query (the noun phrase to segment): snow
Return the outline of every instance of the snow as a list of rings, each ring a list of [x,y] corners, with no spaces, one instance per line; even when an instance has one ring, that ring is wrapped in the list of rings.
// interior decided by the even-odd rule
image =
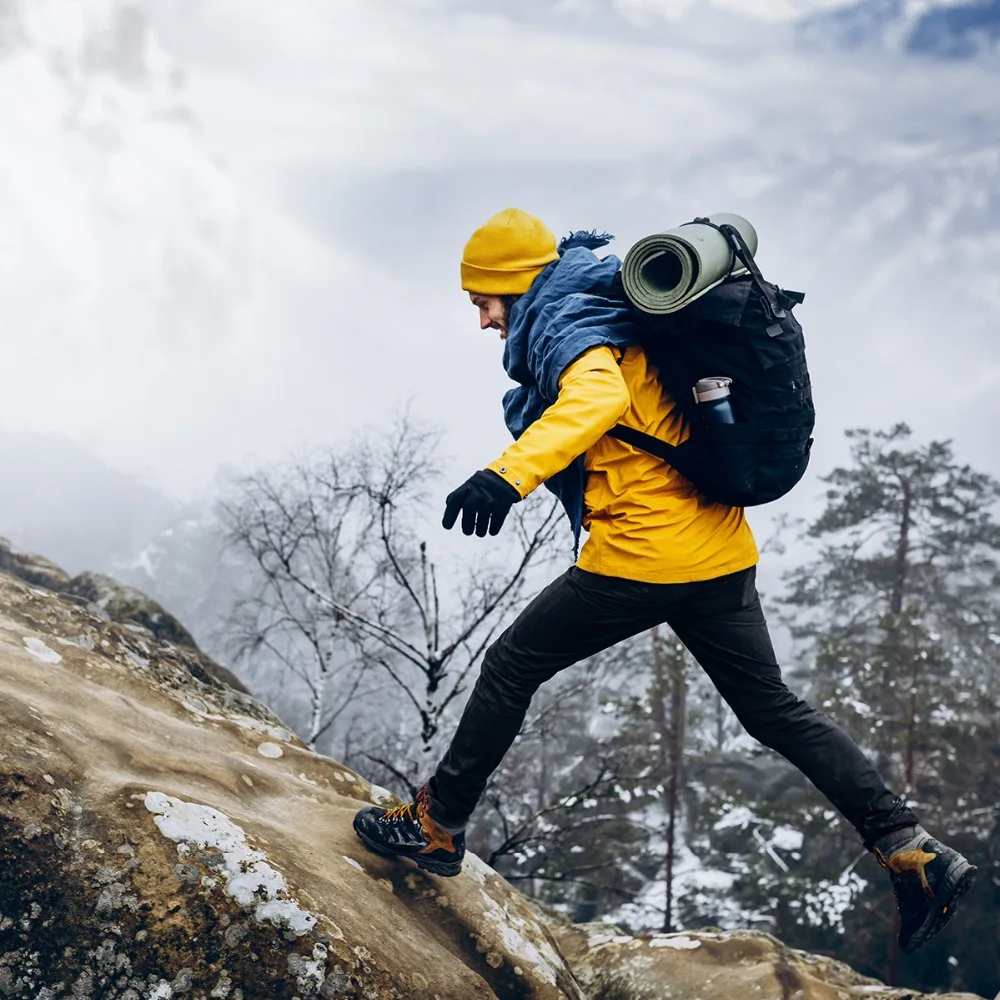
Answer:
[[[692,950],[701,947],[701,942],[697,939],[682,935],[654,935],[649,942],[649,946],[656,948],[664,947],[682,950]]]
[[[802,832],[786,826],[779,826],[771,833],[770,845],[775,848],[791,852],[799,851],[802,848],[804,839]]]
[[[837,933],[844,934],[843,916],[867,885],[866,881],[852,871],[848,871],[836,882],[825,881],[814,885],[807,896],[803,898],[801,909],[804,920],[808,925],[816,927],[832,927]]]
[[[530,969],[533,973],[546,982],[555,985],[557,980],[556,970],[563,966],[562,959],[547,941],[543,939],[537,944],[529,940],[510,922],[510,914],[506,914],[506,921],[492,909],[483,914],[485,920],[498,922],[501,940],[508,953]]]
[[[470,877],[481,885],[485,886],[487,876],[497,874],[492,869],[475,854],[468,852],[465,857],[463,865],[463,874]]]
[[[732,828],[745,828],[758,821],[750,808],[746,806],[736,806],[728,811],[725,815],[714,824],[713,829],[717,831]]]
[[[134,556],[126,565],[128,569],[141,571],[151,578],[156,577],[156,558],[165,554],[164,549],[152,541]]]
[[[200,848],[213,847],[223,854],[223,864],[218,873],[225,878],[225,891],[240,905],[254,912],[255,919],[284,927],[298,935],[306,934],[314,927],[318,919],[316,915],[302,909],[292,896],[282,875],[268,863],[265,854],[249,847],[244,830],[219,811],[210,807],[184,801],[160,792],[148,791],[144,799],[145,806],[155,817],[154,821],[162,834],[178,844],[178,854],[183,855],[187,846],[194,845]]]
[[[326,960],[328,952],[325,946],[321,944],[315,944],[311,958],[307,959],[297,955],[288,956],[288,964],[290,971],[296,976],[298,988],[314,993],[322,987],[326,976]]]
[[[371,784],[369,791],[369,795],[372,801],[376,804],[380,804],[391,800],[394,797],[390,791],[376,784]]]
[[[629,935],[620,935],[612,932],[597,934],[591,934],[587,939],[588,949],[594,949],[609,944],[626,944],[635,939]]]
[[[26,648],[30,654],[41,662],[53,664],[62,662],[62,656],[48,646],[41,640],[36,637],[30,637],[23,637],[23,641]]]

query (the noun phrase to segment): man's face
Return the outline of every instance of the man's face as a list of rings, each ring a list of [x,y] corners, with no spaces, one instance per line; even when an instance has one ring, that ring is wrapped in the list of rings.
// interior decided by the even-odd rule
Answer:
[[[470,300],[479,310],[481,330],[494,329],[500,331],[500,339],[504,341],[507,337],[508,321],[508,311],[504,302],[500,296],[479,294],[470,292]]]

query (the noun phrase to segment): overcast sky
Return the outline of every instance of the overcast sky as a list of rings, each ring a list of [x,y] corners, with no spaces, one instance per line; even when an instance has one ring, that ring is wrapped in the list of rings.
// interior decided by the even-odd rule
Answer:
[[[158,0],[145,6],[154,34],[136,43],[147,65],[135,71],[121,30],[102,56],[115,79],[97,74],[89,34],[130,6],[123,0],[95,0],[93,21],[69,27],[60,0],[39,0],[23,53],[0,66],[0,205],[10,222],[0,232],[7,325],[6,425],[69,434],[126,471],[141,471],[173,494],[185,495],[208,482],[217,463],[277,457],[294,447],[328,442],[357,426],[380,421],[410,397],[417,415],[442,428],[451,477],[441,494],[495,457],[508,441],[499,404],[507,383],[496,333],[482,332],[457,283],[462,243],[487,216],[511,204],[541,215],[556,232],[595,227],[615,232],[620,256],[637,237],[713,211],[737,211],[756,223],[765,275],[808,294],[802,310],[819,409],[815,472],[844,457],[843,428],[908,420],[921,436],[953,436],[962,456],[998,474],[1000,253],[997,67],[815,51],[797,43],[788,18],[838,4],[821,0],[620,0],[616,3],[464,0]],[[87,73],[60,74],[55,52],[86,60]]]

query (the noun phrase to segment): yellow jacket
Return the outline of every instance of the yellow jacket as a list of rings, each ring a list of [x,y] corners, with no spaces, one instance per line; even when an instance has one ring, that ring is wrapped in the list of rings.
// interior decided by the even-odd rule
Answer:
[[[590,349],[562,372],[557,400],[489,467],[517,489],[523,498],[583,453],[587,476],[583,526],[589,533],[576,561],[581,570],[639,581],[673,583],[706,580],[745,569],[757,563],[757,547],[742,509],[712,503],[699,496],[688,482],[663,461],[606,434],[618,422],[676,445],[689,435],[682,412],[660,386],[655,370],[640,347],[618,348],[603,346]]]

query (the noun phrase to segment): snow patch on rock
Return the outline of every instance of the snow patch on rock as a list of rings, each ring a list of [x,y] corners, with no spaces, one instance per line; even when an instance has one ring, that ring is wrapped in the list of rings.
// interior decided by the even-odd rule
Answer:
[[[691,950],[699,948],[701,944],[700,940],[683,935],[654,935],[649,941],[649,946],[654,948],[661,947],[665,947],[683,950]]]
[[[392,793],[386,789],[376,784],[371,784],[369,793],[371,799],[376,805],[380,805],[385,802],[391,801],[393,797]]]
[[[62,662],[62,656],[48,646],[41,640],[36,637],[23,637],[24,644],[28,652],[34,657],[42,662],[54,664]]]
[[[193,845],[202,848],[213,847],[222,853],[224,861],[218,873],[225,878],[225,892],[242,906],[253,911],[257,922],[268,922],[287,928],[300,936],[307,933],[317,924],[318,916],[300,908],[296,900],[290,897],[288,886],[281,874],[268,863],[265,854],[248,846],[244,830],[219,811],[207,806],[186,802],[159,792],[149,791],[144,798],[145,807],[155,816],[154,821],[162,834],[179,845],[178,852],[182,854]]]
[[[529,939],[521,930],[528,926],[527,921],[513,913],[510,908],[485,892],[481,895],[485,906],[482,915],[485,930],[478,935],[481,944],[489,948],[495,947],[494,939],[499,942],[508,955],[520,965],[529,969],[540,979],[552,985],[557,984],[557,970],[564,966],[563,960],[545,937],[539,933],[536,940]],[[467,852],[462,871],[484,886],[486,874],[495,874],[492,869],[474,854]]]
[[[470,877],[481,885],[486,886],[486,877],[489,875],[495,875],[495,871],[491,868],[476,855],[470,852],[466,854],[462,868],[462,872]]]
[[[593,949],[610,944],[620,945],[628,943],[634,939],[629,935],[621,935],[610,931],[606,933],[593,934],[587,938],[588,949]]]

